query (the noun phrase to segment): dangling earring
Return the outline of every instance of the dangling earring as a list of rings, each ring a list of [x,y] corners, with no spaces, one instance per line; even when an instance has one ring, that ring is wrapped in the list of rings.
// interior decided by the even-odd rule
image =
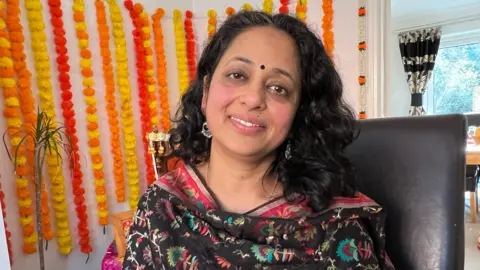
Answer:
[[[212,137],[212,134],[207,125],[207,122],[204,122],[202,126],[202,130],[201,132],[205,137],[210,138]]]
[[[291,156],[291,144],[292,143],[288,142],[285,150],[285,158],[288,160],[290,160]]]

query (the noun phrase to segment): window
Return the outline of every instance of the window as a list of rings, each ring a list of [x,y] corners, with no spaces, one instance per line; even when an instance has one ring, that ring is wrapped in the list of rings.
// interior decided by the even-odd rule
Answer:
[[[426,96],[426,109],[428,114],[444,114],[457,113],[480,112],[480,42],[474,43],[458,44],[447,46],[442,46],[439,50],[431,80],[430,80]]]

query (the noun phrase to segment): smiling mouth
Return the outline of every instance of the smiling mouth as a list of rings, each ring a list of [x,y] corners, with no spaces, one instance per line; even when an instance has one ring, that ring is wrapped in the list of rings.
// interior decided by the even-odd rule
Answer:
[[[247,127],[260,127],[260,125],[259,125],[245,121],[234,117],[231,117],[229,118]]]

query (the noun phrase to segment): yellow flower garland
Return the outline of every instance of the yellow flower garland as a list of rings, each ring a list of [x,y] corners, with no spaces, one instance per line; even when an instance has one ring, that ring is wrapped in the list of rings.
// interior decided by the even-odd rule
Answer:
[[[186,43],[184,30],[182,16],[182,12],[176,8],[174,11],[173,21],[174,27],[176,48],[177,64],[179,85],[180,93],[180,97],[182,97],[188,89],[189,81],[188,65],[187,61],[186,48]]]
[[[264,0],[263,5],[263,11],[268,14],[271,15],[273,14],[273,1],[271,0]]]
[[[3,113],[6,119],[7,129],[10,139],[11,152],[13,153],[17,147],[21,142],[21,132],[22,122],[20,110],[20,103],[17,97],[17,87],[15,79],[15,73],[13,67],[13,62],[11,52],[11,44],[8,38],[8,34],[3,16],[4,7],[3,2],[0,2],[0,85],[3,91],[4,105]],[[20,222],[23,232],[23,249],[25,253],[30,254],[36,252],[36,246],[38,235],[36,234],[33,217],[32,202],[28,186],[29,182],[27,177],[28,171],[26,167],[27,163],[27,158],[25,154],[25,148],[21,146],[16,156],[17,162],[15,172],[17,176],[16,181],[16,188],[18,199]]]
[[[243,4],[241,9],[247,11],[251,11],[253,10],[253,6],[252,8],[251,4],[245,3],[247,4]],[[273,2],[272,3],[273,5]]]
[[[208,37],[210,41],[214,35],[216,31],[217,23],[217,14],[215,10],[211,9],[210,9],[207,14],[208,16]]]
[[[305,23],[306,21],[307,4],[307,0],[298,0],[298,2],[296,8],[296,17],[300,20]]]
[[[124,137],[124,142],[127,170],[127,175],[129,182],[129,187],[130,191],[129,202],[130,208],[133,209],[137,206],[140,194],[138,166],[135,148],[136,148],[136,138],[134,132],[134,124],[132,107],[131,102],[131,91],[129,77],[127,52],[122,13],[120,8],[116,2],[116,0],[106,0],[109,5],[110,17],[112,24],[113,34],[115,46],[116,74],[120,95],[121,103],[122,130]]]
[[[42,5],[41,0],[25,0],[24,4],[27,12],[27,17],[31,34],[31,40],[32,48],[35,64],[39,97],[39,104],[42,109],[49,117],[54,118],[55,114],[54,98],[52,92],[49,57],[47,49],[44,20],[42,12]],[[66,193],[62,171],[62,164],[55,155],[47,155],[47,171],[50,177],[51,183],[51,196],[54,212],[56,228],[57,241],[60,253],[65,255],[69,254],[72,248],[72,241],[70,233],[66,197]],[[56,125],[54,121],[51,125]]]
[[[103,173],[103,166],[99,140],[100,132],[98,129],[98,116],[96,113],[96,107],[97,101],[94,94],[95,94],[93,78],[91,55],[89,48],[89,37],[87,31],[87,27],[85,22],[84,13],[85,8],[83,0],[74,0],[72,8],[74,13],[75,28],[77,35],[81,58],[80,59],[80,64],[82,71],[84,92],[83,91],[86,108],[88,126],[88,143],[90,147],[90,154],[93,172],[97,205],[97,213],[100,225],[105,226],[108,224],[108,216],[107,197],[105,187],[105,181]],[[81,252],[88,253],[88,243],[84,243],[85,247]]]
[[[157,115],[157,100],[155,82],[154,76],[155,74],[153,60],[153,51],[151,41],[151,33],[150,26],[149,17],[148,13],[144,10],[142,5],[142,10],[139,14],[140,19],[141,19],[143,24],[141,30],[142,30],[143,46],[145,50],[146,76],[146,82],[148,94],[147,98],[150,112],[150,120],[152,126],[159,124],[159,119]]]

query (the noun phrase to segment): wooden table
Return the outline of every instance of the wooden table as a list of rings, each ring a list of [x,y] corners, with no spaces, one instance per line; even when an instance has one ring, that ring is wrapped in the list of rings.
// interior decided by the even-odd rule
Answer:
[[[466,164],[469,165],[480,165],[480,145],[473,145],[469,144],[468,143],[466,153],[467,151],[466,160]]]

